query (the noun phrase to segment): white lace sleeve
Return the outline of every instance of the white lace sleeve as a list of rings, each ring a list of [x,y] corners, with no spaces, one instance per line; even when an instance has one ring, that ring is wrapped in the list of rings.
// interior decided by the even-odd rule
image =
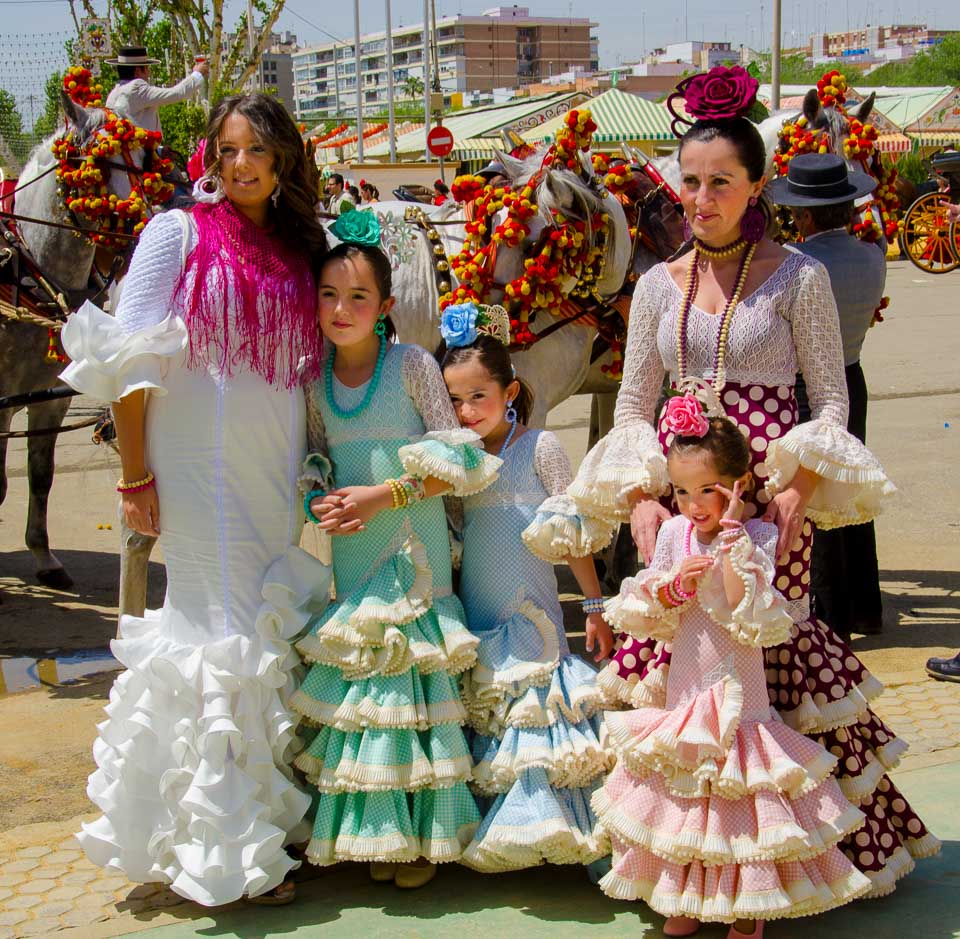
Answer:
[[[119,401],[131,393],[142,391],[161,396],[166,394],[165,381],[171,359],[180,354],[188,342],[187,329],[182,319],[171,311],[173,293],[182,271],[193,227],[182,211],[172,211],[155,217],[145,228],[125,279],[116,317],[109,315],[89,301],[69,317],[61,335],[64,348],[71,361],[61,375],[62,380],[77,390],[105,401]]]
[[[185,260],[195,242],[195,229],[185,212],[173,210],[154,217],[145,228],[131,262],[129,271],[124,279],[119,303],[116,312],[116,318],[125,333],[130,334],[163,321],[170,313],[174,291],[184,267]]]
[[[550,496],[557,496],[564,493],[572,480],[572,473],[568,456],[556,435],[548,431],[541,431],[535,445],[534,470]]]
[[[459,429],[460,426],[439,366],[433,356],[420,346],[410,345],[404,348],[401,369],[402,380],[407,393],[412,400],[423,421],[427,431],[450,430]]]
[[[653,423],[654,411],[665,371],[657,346],[657,333],[664,300],[663,291],[658,289],[657,278],[664,276],[658,266],[645,274],[637,284],[630,309],[624,373],[616,404],[614,427],[585,457],[568,491],[584,513],[613,521],[627,521],[629,517],[628,495],[639,489],[652,496],[663,495],[668,485],[665,461]]]
[[[332,464],[329,458],[329,451],[322,413],[318,404],[318,392],[322,394],[322,384],[317,381],[305,388],[307,443],[307,455],[304,461],[301,474],[298,478],[297,483],[302,495],[316,489],[328,490],[334,486]]]
[[[575,502],[566,491],[572,476],[568,457],[557,437],[549,431],[541,431],[535,444],[534,470],[549,495],[538,509],[535,518],[522,533],[523,540],[532,553],[553,563],[560,563],[570,557],[582,557],[592,554],[606,546],[612,538],[613,526],[609,522],[581,514]]]
[[[838,313],[827,270],[821,263],[811,260],[797,271],[798,286],[790,314],[793,339],[800,369],[806,385],[813,419],[846,428],[848,413],[848,402],[845,378],[843,352]]]
[[[438,364],[428,352],[420,347],[411,345],[404,348],[401,364],[401,375],[404,387],[424,423],[426,432],[420,440],[401,447],[398,454],[406,471],[422,478],[435,477],[450,484],[453,495],[462,497],[483,490],[497,477],[502,460],[483,451],[481,439],[476,433],[460,427]]]
[[[790,311],[793,340],[810,399],[812,420],[793,428],[781,438],[771,442],[765,459],[770,472],[766,490],[771,496],[787,487],[801,466],[817,474],[820,480],[807,508],[807,515],[821,528],[828,529],[869,521],[878,515],[884,502],[895,490],[877,459],[859,440],[847,431],[848,403],[838,314],[827,271],[819,262],[809,259],[797,273],[798,286]]]

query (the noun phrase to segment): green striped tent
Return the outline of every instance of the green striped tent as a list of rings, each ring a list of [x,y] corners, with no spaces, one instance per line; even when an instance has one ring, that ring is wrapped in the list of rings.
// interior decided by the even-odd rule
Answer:
[[[612,87],[584,103],[590,110],[598,129],[594,135],[594,144],[597,149],[612,149],[602,144],[672,142],[676,140],[670,128],[671,116],[664,104],[655,103]],[[543,124],[523,135],[531,144],[554,143],[556,133],[562,126],[564,115]]]

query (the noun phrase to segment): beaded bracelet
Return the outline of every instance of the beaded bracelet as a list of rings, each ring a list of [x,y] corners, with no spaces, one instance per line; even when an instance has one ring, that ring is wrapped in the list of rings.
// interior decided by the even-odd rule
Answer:
[[[722,518],[718,521],[721,527],[731,529],[743,529],[743,523],[739,520],[727,518]]]
[[[582,610],[587,615],[604,612],[604,601],[602,597],[590,598],[588,597],[583,600],[581,604]]]
[[[310,507],[312,500],[318,497],[322,497],[326,495],[326,491],[322,489],[312,489],[304,496],[303,503],[304,510],[307,517],[313,524],[319,524],[321,520],[315,515]]]
[[[131,494],[147,490],[155,485],[155,476],[148,470],[146,476],[142,479],[131,482],[126,482],[121,478],[117,483],[116,490],[121,493]]]
[[[388,479],[384,482],[390,489],[392,497],[392,509],[396,510],[406,507],[408,500],[406,491],[398,479]]]
[[[695,595],[695,591],[691,592],[688,592],[683,589],[681,583],[681,575],[678,573],[672,583],[676,595],[684,601],[691,599]]]

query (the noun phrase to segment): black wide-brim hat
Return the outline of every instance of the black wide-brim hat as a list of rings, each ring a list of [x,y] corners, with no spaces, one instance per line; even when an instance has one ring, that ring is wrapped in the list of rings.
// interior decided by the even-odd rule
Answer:
[[[838,156],[831,154],[802,154],[790,159],[787,175],[773,180],[766,188],[767,195],[777,204],[792,207],[838,204],[854,200],[871,192],[878,186],[877,181],[865,173],[858,171],[849,171],[844,161]]]
[[[115,66],[143,66],[160,64],[160,60],[148,56],[146,48],[138,46],[120,47],[116,58],[106,60],[107,64]]]

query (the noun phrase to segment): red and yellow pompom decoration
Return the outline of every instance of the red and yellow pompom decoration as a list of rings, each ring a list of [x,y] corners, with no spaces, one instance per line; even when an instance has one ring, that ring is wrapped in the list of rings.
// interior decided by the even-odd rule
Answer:
[[[483,177],[466,174],[455,177],[451,187],[451,194],[454,200],[459,203],[473,202],[487,186],[487,182]]]
[[[154,211],[173,197],[174,185],[163,178],[174,169],[170,158],[160,158],[156,152],[162,138],[160,132],[148,131],[108,111],[107,121],[82,152],[75,144],[72,131],[54,141],[51,149],[59,164],[56,172],[65,206],[82,221],[95,224],[96,228],[84,234],[94,243],[113,248],[127,247],[127,239],[114,237],[112,233],[139,234]],[[105,161],[133,164],[132,154],[140,149],[152,155],[152,171],[132,174],[136,183],[129,196],[124,200],[109,191],[108,183],[113,167],[105,165]]]
[[[882,297],[879,305],[874,312],[870,326],[872,327],[880,323],[884,322],[884,317],[882,314],[885,309],[887,309],[890,303],[890,297],[887,296]]]
[[[613,194],[616,195],[623,191],[632,179],[632,170],[627,163],[621,162],[614,166],[610,166],[611,157],[607,154],[601,153],[592,153],[592,163],[595,174],[602,181],[605,188]]]
[[[863,162],[872,157],[875,151],[878,134],[876,127],[871,124],[864,124],[856,118],[850,118],[849,123],[849,133],[843,144],[844,156],[849,160],[857,160]]]
[[[824,74],[817,83],[818,98],[824,108],[836,106],[841,106],[845,103],[848,86],[845,76],[835,69]]]
[[[589,151],[592,143],[592,138],[597,126],[593,120],[589,108],[571,110],[566,116],[563,124],[556,134],[556,141],[548,158],[554,167],[563,168],[578,172],[580,168],[578,153]]]
[[[786,175],[790,160],[797,155],[808,153],[827,153],[829,149],[829,140],[826,131],[814,131],[809,129],[807,118],[802,116],[793,121],[785,123],[779,133],[780,145],[773,158],[779,176]]]
[[[93,82],[93,76],[90,70],[81,66],[72,66],[65,73],[63,77],[63,89],[73,102],[83,107],[100,108],[104,105],[102,84]]]

